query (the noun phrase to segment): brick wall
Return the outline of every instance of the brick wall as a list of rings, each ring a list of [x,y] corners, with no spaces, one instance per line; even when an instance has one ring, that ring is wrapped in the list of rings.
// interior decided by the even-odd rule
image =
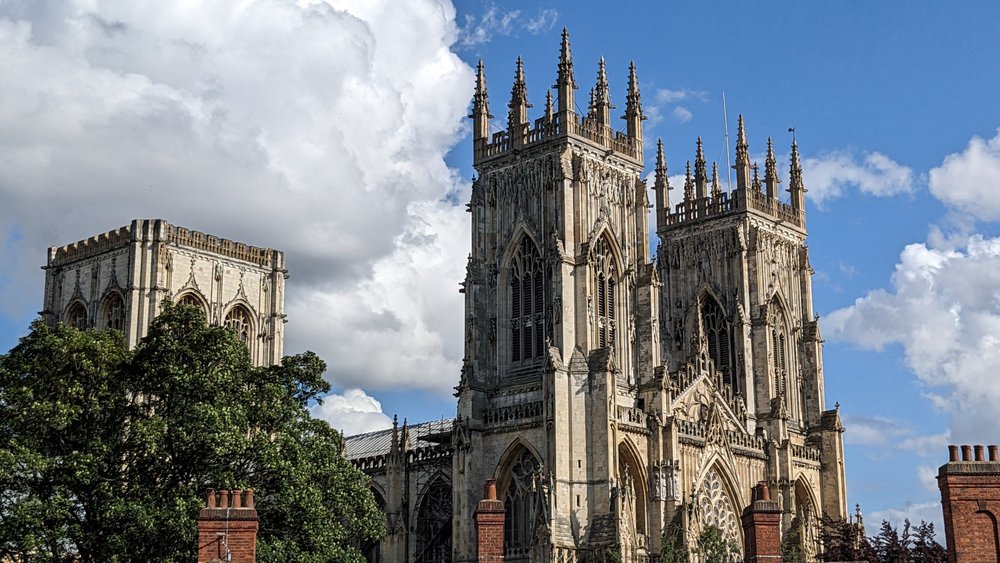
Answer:
[[[198,518],[198,563],[209,563],[216,561],[231,563],[256,563],[256,543],[258,528],[258,518],[251,489],[246,491],[235,490],[209,491],[207,497],[207,506],[200,511]]]
[[[997,526],[1000,513],[1000,457],[996,444],[988,447],[988,459],[984,454],[984,446],[962,445],[959,457],[959,447],[952,445],[949,449],[949,462],[939,468],[938,482],[941,493],[949,563],[980,563],[1000,561],[1000,531]]]
[[[477,561],[481,563],[502,561],[504,557],[504,503],[496,498],[496,488],[495,481],[491,479],[486,482],[484,498],[480,500],[474,515],[476,530],[476,545]]]
[[[745,508],[741,517],[744,534],[744,563],[781,563],[781,509],[776,501],[770,499],[769,488],[765,482],[761,482],[753,488],[751,505]]]

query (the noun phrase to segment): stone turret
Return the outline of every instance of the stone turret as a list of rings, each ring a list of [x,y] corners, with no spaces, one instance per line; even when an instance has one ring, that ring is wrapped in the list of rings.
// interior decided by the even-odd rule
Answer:
[[[765,178],[766,194],[768,199],[774,199],[777,197],[778,189],[777,187],[780,182],[778,175],[776,161],[774,153],[772,140],[769,136],[767,143],[767,154],[765,162]]]
[[[640,95],[636,70],[634,62],[630,62],[629,69],[629,80],[628,91],[626,99],[626,110],[623,118],[626,122],[627,133],[629,137],[641,141],[643,137],[642,128],[642,121],[646,119],[642,112]]]
[[[697,143],[694,178],[696,197],[701,199],[706,197],[706,188],[708,180],[706,163],[703,148],[703,142],[699,135]]]
[[[599,61],[597,78],[594,93],[594,114],[597,123],[605,127],[610,126],[610,111],[613,106],[610,101],[610,95],[604,58],[602,56]]]
[[[512,144],[522,144],[528,125],[528,108],[533,107],[528,103],[526,83],[523,68],[523,62],[520,55],[517,60],[516,67],[515,78],[511,93],[511,99],[508,105],[509,110],[508,117],[508,130]]]
[[[477,71],[476,86],[473,101],[473,108],[469,118],[473,119],[473,135],[474,143],[477,145],[486,140],[489,136],[489,120],[493,117],[490,113],[488,101],[484,64],[480,59],[477,66]]]
[[[574,92],[577,88],[573,74],[573,68],[568,30],[564,28],[562,34],[562,38],[557,80],[555,87],[557,91],[558,105],[558,112],[563,120],[568,120],[567,114],[575,114],[574,105]]]
[[[807,190],[804,186],[802,174],[802,170],[797,147],[797,143],[793,140],[791,151],[790,178],[788,191],[790,195],[792,209],[798,210],[804,210],[804,195]]]
[[[657,218],[661,214],[661,210],[665,210],[669,213],[670,204],[669,191],[673,189],[669,184],[668,173],[663,146],[662,139],[658,139],[654,186],[656,202]]]
[[[742,114],[738,116],[738,129],[736,149],[736,163],[733,167],[736,171],[737,185],[737,189],[744,190],[750,186],[751,182],[751,166],[749,160],[749,149]]]

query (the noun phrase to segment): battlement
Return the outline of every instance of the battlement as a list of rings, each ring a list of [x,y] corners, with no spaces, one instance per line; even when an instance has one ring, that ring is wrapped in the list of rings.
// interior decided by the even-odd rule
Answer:
[[[796,209],[791,205],[769,197],[766,194],[744,189],[735,189],[730,192],[724,192],[714,196],[708,196],[678,203],[673,210],[667,209],[657,209],[657,225],[664,230],[668,230],[672,227],[734,212],[752,210],[799,229],[805,229],[805,215],[803,210]]]
[[[507,129],[490,133],[490,114],[483,61],[478,64],[476,85],[470,117],[474,120],[474,163],[476,164],[555,138],[570,137],[591,142],[611,152],[627,158],[641,165],[643,159],[642,146],[642,122],[645,118],[642,113],[638,82],[634,64],[630,64],[628,89],[624,119],[626,123],[624,132],[611,126],[611,104],[604,59],[599,60],[596,82],[591,90],[587,115],[577,115],[574,100],[576,87],[568,33],[564,28],[554,98],[552,89],[547,90],[544,116],[533,121],[528,118],[527,90],[522,60],[518,57],[507,120]]]
[[[517,129],[513,135],[507,130],[493,133],[488,143],[485,139],[474,144],[474,159],[476,163],[509,153],[514,147],[527,148],[553,138],[570,136],[591,141],[605,148],[636,161],[642,162],[642,141],[628,136],[625,132],[617,131],[590,118],[570,112],[563,116],[557,115],[539,118],[534,121],[533,127]]]
[[[47,267],[57,267],[88,258],[113,250],[128,247],[131,243],[140,241],[153,242],[164,242],[213,253],[265,267],[279,270],[284,268],[283,253],[274,249],[262,248],[173,225],[161,219],[134,220],[131,224],[68,245],[57,247],[50,247],[48,253]]]
[[[748,145],[742,114],[738,120],[738,132],[735,163],[736,185],[732,190],[723,191],[719,177],[718,163],[713,163],[711,179],[708,174],[701,138],[698,138],[693,175],[691,161],[687,161],[683,191],[683,199],[671,207],[669,192],[674,189],[669,183],[662,140],[658,142],[654,184],[657,227],[661,235],[676,227],[731,213],[751,211],[805,233],[805,189],[796,142],[792,142],[790,167],[789,204],[779,200],[778,193],[779,180],[772,141],[768,138],[764,183],[760,178],[757,164],[750,162]]]

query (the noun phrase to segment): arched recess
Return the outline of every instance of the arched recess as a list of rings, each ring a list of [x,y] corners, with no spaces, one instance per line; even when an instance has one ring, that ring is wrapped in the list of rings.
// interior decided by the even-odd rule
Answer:
[[[701,533],[709,526],[714,526],[721,531],[724,539],[732,543],[740,554],[743,550],[742,529],[739,516],[741,505],[736,489],[735,481],[728,470],[722,464],[720,459],[716,458],[715,462],[710,462],[701,476],[692,498],[696,514],[695,524],[691,540],[695,542]]]
[[[742,393],[737,359],[736,338],[735,331],[724,308],[714,294],[705,288],[699,298],[699,310],[702,333],[706,340],[709,357],[713,360],[716,370],[722,374],[724,383],[732,388],[734,393]]]
[[[502,457],[497,469],[498,498],[503,499],[505,508],[504,545],[505,554],[515,556],[526,555],[531,548],[540,492],[539,481],[542,475],[540,458],[525,444],[519,440],[515,440]]]
[[[83,330],[89,327],[89,321],[86,304],[79,300],[75,300],[67,308],[64,317],[64,323],[79,330]]]
[[[452,549],[452,485],[443,474],[436,474],[428,484],[421,495],[416,514],[416,541],[414,562],[419,563],[436,563],[446,561],[451,561]]]
[[[188,289],[179,294],[175,299],[175,303],[179,305],[184,305],[196,307],[204,313],[207,318],[208,310],[208,304],[204,297],[194,289]]]
[[[781,397],[789,418],[801,421],[802,405],[801,386],[797,364],[797,347],[791,329],[791,323],[788,311],[779,293],[775,293],[769,304],[767,318],[769,330],[768,340],[771,357],[772,387],[772,397]]]
[[[819,544],[819,517],[818,504],[812,487],[806,476],[799,476],[795,481],[794,486],[795,518],[799,527],[799,532],[801,539],[803,552],[809,560],[818,552]]]
[[[381,546],[381,541],[374,541],[368,540],[362,546],[361,551],[366,563],[382,563]],[[373,496],[380,513],[384,515],[386,503],[385,498],[377,488],[373,486],[371,490]]]
[[[98,328],[105,329],[116,330],[124,332],[125,324],[125,303],[123,295],[118,290],[109,290],[101,301],[101,305],[99,309]]]
[[[617,343],[620,336],[618,329],[620,325],[619,315],[622,310],[624,292],[620,286],[623,270],[623,264],[620,251],[611,231],[604,227],[590,249],[592,269],[592,309],[595,335],[593,345],[599,348],[608,347],[617,348]]]
[[[242,304],[236,304],[229,308],[224,317],[224,326],[234,331],[242,342],[249,348],[251,348],[254,334],[253,318],[248,308]]]
[[[539,246],[522,226],[505,254],[504,269],[504,302],[500,305],[506,313],[506,323],[509,328],[505,350],[512,371],[538,366],[545,358],[545,295],[547,284],[547,266],[543,260]]]
[[[648,528],[647,505],[647,483],[645,469],[633,444],[626,440],[619,444],[618,451],[619,466],[618,468],[619,496],[621,521],[621,528],[624,534],[632,536],[623,538],[626,544],[634,543],[637,536],[646,536]]]

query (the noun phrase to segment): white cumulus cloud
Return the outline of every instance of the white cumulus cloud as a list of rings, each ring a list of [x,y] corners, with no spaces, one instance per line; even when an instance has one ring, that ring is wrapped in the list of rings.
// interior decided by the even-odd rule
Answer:
[[[988,140],[976,136],[971,139],[964,151],[947,156],[941,165],[931,170],[929,174],[929,184],[931,192],[943,202],[978,219],[990,221],[1000,220],[1000,150],[1000,129],[995,136]]]
[[[848,307],[835,311],[825,318],[824,331],[828,337],[852,342],[862,348],[879,350],[891,343],[902,344],[908,366],[929,389],[928,394],[935,404],[948,410],[952,416],[951,438],[985,444],[992,438],[986,435],[1000,414],[1000,386],[996,385],[995,367],[1000,361],[1000,239],[973,235],[966,239],[963,246],[952,248],[932,248],[925,244],[911,244],[904,249],[891,279],[891,288],[872,291]]]
[[[271,0],[180,3],[130,0],[70,0],[62,3],[0,2],[0,154],[0,220],[5,241],[0,247],[0,314],[19,319],[40,308],[45,247],[72,242],[128,223],[132,218],[161,217],[181,225],[257,245],[285,249],[291,277],[287,285],[287,352],[314,349],[326,360],[337,387],[417,387],[445,390],[458,379],[461,337],[461,300],[456,291],[468,245],[467,215],[453,202],[466,200],[467,188],[446,165],[443,157],[460,138],[474,74],[451,50],[459,35],[451,3],[429,0],[305,1],[299,3]]]
[[[349,436],[391,427],[392,423],[391,419],[382,412],[382,407],[380,402],[359,389],[346,389],[342,394],[332,393],[325,396],[322,403],[312,407],[312,413],[315,417],[326,421],[334,428]]]
[[[808,197],[817,204],[839,197],[849,188],[853,187],[863,193],[879,197],[888,197],[913,191],[914,174],[911,169],[896,162],[882,153],[872,152],[865,154],[863,158],[859,159],[849,152],[837,151],[803,159],[802,164]]]

